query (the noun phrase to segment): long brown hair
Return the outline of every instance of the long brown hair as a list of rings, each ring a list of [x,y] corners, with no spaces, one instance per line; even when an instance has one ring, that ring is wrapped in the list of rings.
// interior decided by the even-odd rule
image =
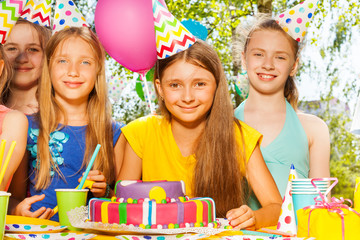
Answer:
[[[255,24],[247,35],[244,45],[243,52],[246,53],[247,47],[249,43],[254,32],[262,30],[268,30],[277,31],[282,34],[287,38],[293,49],[294,53],[294,59],[296,60],[299,56],[300,48],[299,43],[283,30],[279,24],[275,20],[270,18],[266,16],[261,16],[256,25]],[[297,108],[299,95],[295,80],[295,76],[289,76],[285,84],[284,91],[284,95],[287,100],[292,106],[296,110]]]
[[[79,37],[90,45],[97,61],[98,68],[97,77],[94,88],[89,95],[87,109],[88,123],[86,131],[86,147],[82,167],[87,165],[94,150],[97,144],[101,144],[101,148],[94,163],[93,168],[102,171],[109,184],[115,179],[114,172],[114,165],[113,136],[111,114],[111,105],[108,100],[105,76],[105,53],[96,35],[90,29],[83,27],[79,28],[71,27],[56,33],[49,41],[46,48],[46,58],[39,86],[39,112],[37,116],[39,123],[38,152],[38,164],[35,177],[36,182],[35,189],[42,189],[48,187],[51,181],[49,170],[51,166],[62,176],[57,166],[52,160],[49,144],[50,133],[59,129],[59,120],[62,115],[65,119],[64,126],[67,122],[67,117],[66,112],[55,98],[55,94],[51,82],[50,74],[52,63],[52,57],[58,47],[61,47],[63,42],[71,37]]]
[[[243,146],[239,146],[235,137],[235,128],[236,124],[241,130],[239,123],[234,119],[233,108],[230,98],[226,78],[219,58],[217,54],[209,45],[199,39],[194,45],[184,51],[162,60],[158,60],[155,66],[155,79],[161,80],[165,70],[171,65],[177,61],[182,60],[207,70],[212,73],[216,81],[217,86],[214,97],[212,106],[207,117],[205,127],[194,148],[196,159],[196,163],[193,182],[193,192],[196,197],[210,197],[214,199],[216,203],[217,216],[221,217],[225,217],[227,211],[240,206],[244,203],[244,196],[245,194],[243,184],[244,176],[240,173],[246,171],[240,171],[239,158],[245,163],[244,157]],[[159,102],[159,108],[161,112],[169,121],[171,118],[171,114],[166,107],[163,100],[159,96],[157,91]]]
[[[5,62],[9,63],[6,67],[6,71],[2,74],[7,75],[5,79],[5,75],[1,82],[0,85],[0,90],[1,96],[0,98],[1,104],[6,104],[11,94],[11,89],[10,87],[12,78],[14,77],[14,73],[13,69],[11,65],[8,61]],[[34,23],[32,23],[22,18],[19,18],[16,23],[16,25],[25,24],[29,25],[32,28],[36,31],[39,38],[40,46],[43,51],[45,51],[45,47],[51,36],[51,29]],[[6,57],[3,53],[2,51],[3,56]]]
[[[4,99],[4,95],[5,97],[10,88],[10,79],[12,79],[13,73],[13,69],[4,53],[3,45],[0,44],[0,55],[1,53],[0,59],[4,61],[4,65],[3,70],[0,77],[0,91],[1,95],[0,100],[0,104],[4,105],[5,104]]]

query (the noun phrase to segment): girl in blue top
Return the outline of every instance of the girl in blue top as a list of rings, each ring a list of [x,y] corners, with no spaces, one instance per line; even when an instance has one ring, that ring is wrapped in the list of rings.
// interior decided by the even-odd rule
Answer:
[[[20,170],[16,179],[13,194],[20,201],[26,194],[25,180],[27,173],[25,169],[29,168],[30,192],[31,197],[25,199],[13,209],[13,214],[33,217],[50,218],[53,214],[53,209],[57,204],[54,188],[76,188],[97,144],[102,144],[90,174],[87,179],[95,181],[90,192],[96,197],[110,197],[109,184],[113,183],[120,166],[116,164],[121,162],[123,153],[122,148],[124,141],[119,139],[122,125],[111,120],[111,106],[108,101],[105,77],[105,56],[104,51],[98,39],[90,29],[73,27],[58,32],[50,40],[46,49],[46,59],[42,76],[39,86],[39,113],[29,117],[28,146],[28,160]],[[58,217],[56,213],[52,218],[57,221]]]
[[[263,140],[261,144],[261,150],[265,161],[274,178],[280,193],[283,197],[285,192],[290,167],[293,163],[300,178],[329,177],[330,142],[328,128],[324,121],[313,115],[303,113],[297,110],[298,94],[294,78],[298,67],[299,59],[299,43],[286,33],[274,19],[263,19],[255,25],[245,39],[242,54],[242,66],[247,72],[249,83],[249,96],[235,111],[235,116],[263,134]],[[254,203],[249,204],[255,209],[259,208]]]

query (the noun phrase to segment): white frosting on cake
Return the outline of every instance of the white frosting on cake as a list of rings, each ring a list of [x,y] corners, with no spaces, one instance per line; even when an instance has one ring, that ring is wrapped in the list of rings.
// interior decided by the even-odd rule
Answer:
[[[134,184],[138,182],[137,180],[124,180],[119,183],[123,186],[128,186],[132,184]]]

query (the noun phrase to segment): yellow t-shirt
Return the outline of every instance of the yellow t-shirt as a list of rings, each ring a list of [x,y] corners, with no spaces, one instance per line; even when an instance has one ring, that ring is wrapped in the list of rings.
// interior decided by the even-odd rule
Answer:
[[[121,129],[133,150],[142,160],[142,181],[155,181],[160,180],[177,181],[182,180],[185,182],[186,194],[190,197],[194,197],[192,194],[192,179],[196,160],[193,155],[183,157],[174,139],[170,122],[161,116],[146,116],[138,119],[130,123]],[[255,147],[262,140],[262,135],[254,129],[240,121],[245,143],[245,148],[246,162],[248,161]],[[243,146],[239,128],[236,126],[236,138],[239,142],[239,146]],[[239,158],[239,163],[242,173],[245,174],[245,165],[241,158]]]

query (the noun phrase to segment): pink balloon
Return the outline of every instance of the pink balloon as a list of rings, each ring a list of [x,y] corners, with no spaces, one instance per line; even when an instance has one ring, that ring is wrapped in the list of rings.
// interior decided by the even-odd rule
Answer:
[[[152,1],[148,0],[99,0],[96,7],[95,14],[95,26],[97,34],[107,53],[119,63],[130,70],[136,72],[144,72],[150,69],[155,63],[157,59],[154,24],[152,6]]]

